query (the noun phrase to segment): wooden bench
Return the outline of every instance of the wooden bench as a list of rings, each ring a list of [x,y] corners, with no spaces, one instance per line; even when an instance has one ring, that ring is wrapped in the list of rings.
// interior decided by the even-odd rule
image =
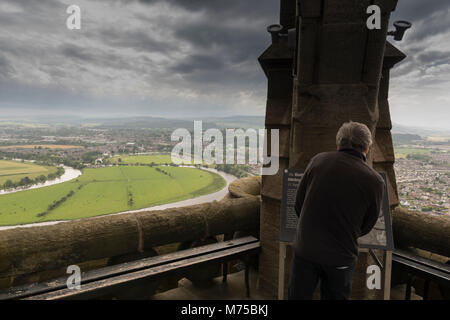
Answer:
[[[448,265],[431,260],[410,252],[396,249],[393,253],[392,259],[394,263],[408,274],[405,298],[406,300],[410,300],[411,296],[411,288],[414,277],[417,277],[425,280],[423,299],[427,301],[428,297],[429,285],[431,281],[439,285],[441,292],[443,287],[450,287],[450,265]]]
[[[247,295],[250,296],[249,281],[249,257],[258,254],[261,248],[259,240],[253,237],[245,237],[207,245],[159,256],[152,257],[89,271],[81,274],[81,289],[67,289],[67,277],[62,277],[55,280],[9,288],[0,292],[0,300],[18,299],[43,300],[74,299],[93,299],[110,294],[119,289],[153,279],[162,278],[172,274],[181,273],[191,268],[214,263],[224,263],[232,260],[241,259],[246,262],[245,271],[245,280]],[[226,268],[222,267],[224,271],[223,278],[226,282]]]

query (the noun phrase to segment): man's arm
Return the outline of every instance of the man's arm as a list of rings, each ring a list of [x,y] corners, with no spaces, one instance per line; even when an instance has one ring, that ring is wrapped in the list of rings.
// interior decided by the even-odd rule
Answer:
[[[382,204],[382,199],[385,187],[385,185],[384,181],[382,181],[381,185],[375,193],[375,196],[364,218],[361,228],[361,235],[359,236],[363,236],[369,233],[375,225],[379,217]]]

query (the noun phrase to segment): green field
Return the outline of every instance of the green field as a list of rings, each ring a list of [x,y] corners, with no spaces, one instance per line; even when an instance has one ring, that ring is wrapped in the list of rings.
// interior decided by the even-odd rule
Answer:
[[[395,156],[397,159],[406,158],[407,155],[409,154],[413,154],[430,155],[432,150],[428,149],[414,148],[410,148],[398,147],[400,148],[395,148]]]
[[[172,163],[170,155],[118,155],[120,156],[115,156],[107,160],[111,163],[114,164],[122,163],[123,164],[138,164],[136,163],[145,164],[151,164],[152,162],[156,164],[168,164]]]
[[[47,176],[51,173],[56,173],[57,169],[56,167],[36,165],[36,164],[28,162],[12,161],[4,160],[0,160],[0,187],[8,180],[15,182],[17,182],[26,177],[33,179],[41,175]]]
[[[82,176],[74,180],[52,186],[4,195],[0,195],[0,225],[12,225],[48,221],[77,219],[143,208],[187,199],[214,192],[223,188],[226,184],[225,180],[219,175],[195,168],[131,166],[96,168],[85,169]]]

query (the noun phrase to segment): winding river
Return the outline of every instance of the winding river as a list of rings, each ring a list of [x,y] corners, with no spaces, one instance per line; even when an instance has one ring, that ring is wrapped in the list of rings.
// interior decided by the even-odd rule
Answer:
[[[59,177],[55,179],[25,187],[20,187],[12,189],[4,190],[0,190],[0,195],[13,193],[23,191],[40,188],[49,186],[69,181],[78,177],[83,173],[79,170],[75,169],[71,167],[65,166],[61,166],[64,168],[65,172]]]
[[[140,209],[116,213],[108,214],[106,215],[116,215],[135,212],[149,211],[162,210],[172,208],[181,207],[211,202],[215,200],[221,200],[228,192],[228,186],[238,178],[232,175],[215,169],[207,168],[202,168],[200,169],[218,174],[224,178],[226,182],[226,186],[222,189],[216,192],[198,197],[176,202]],[[65,222],[73,221],[75,220],[61,220],[57,221],[52,221],[19,225],[11,226],[0,226],[0,231],[3,230],[18,228],[24,228],[38,226],[52,225]],[[59,183],[64,182],[75,178],[81,175],[81,171],[68,167],[64,167],[64,169],[68,168],[75,171],[79,171],[79,175],[75,176],[75,172],[72,172],[72,178],[64,181],[56,182]],[[63,178],[66,173],[56,180],[48,181],[50,183]],[[32,189],[32,186],[31,188],[12,191],[15,192]],[[41,187],[48,186],[43,183]],[[37,185],[33,187],[37,189]],[[192,167],[190,166],[183,166],[186,167]],[[96,217],[105,216],[103,215],[99,216]]]

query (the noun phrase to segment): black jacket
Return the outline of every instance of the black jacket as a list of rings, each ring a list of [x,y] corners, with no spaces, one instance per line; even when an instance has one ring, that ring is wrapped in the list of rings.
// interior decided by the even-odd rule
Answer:
[[[351,149],[345,149],[337,151],[321,153],[312,158],[305,171],[297,192],[295,209],[299,218],[297,228],[297,238],[295,244],[295,253],[300,256],[313,262],[333,266],[341,266],[348,265],[354,262],[358,254],[358,247],[357,238],[370,232],[376,222],[379,215],[385,183],[381,175],[367,165],[363,154]]]

